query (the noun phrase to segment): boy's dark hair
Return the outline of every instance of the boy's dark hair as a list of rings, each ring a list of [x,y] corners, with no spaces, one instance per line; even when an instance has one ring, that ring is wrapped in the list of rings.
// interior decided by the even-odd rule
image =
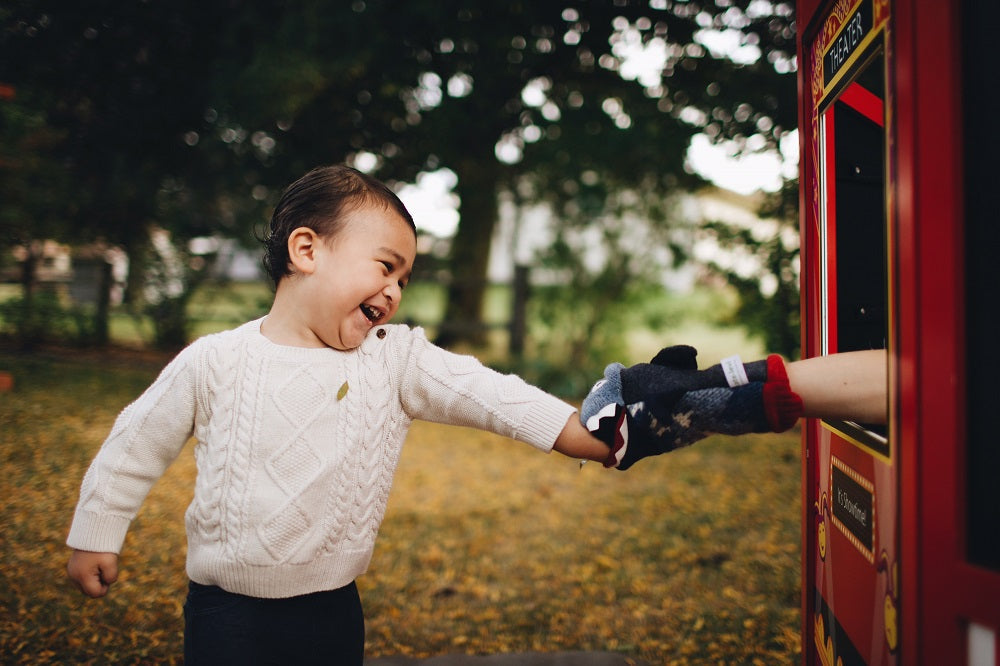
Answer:
[[[417,232],[412,217],[396,194],[382,182],[353,168],[342,165],[316,167],[294,182],[285,190],[274,211],[266,234],[262,241],[265,247],[263,263],[275,286],[285,277],[292,274],[287,244],[291,232],[300,227],[308,227],[324,238],[330,238],[342,230],[344,213],[364,205],[377,205],[396,212]]]

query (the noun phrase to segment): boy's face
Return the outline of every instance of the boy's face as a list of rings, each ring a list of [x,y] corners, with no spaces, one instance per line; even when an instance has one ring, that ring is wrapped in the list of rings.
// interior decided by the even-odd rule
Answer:
[[[413,228],[394,211],[377,206],[365,206],[346,213],[344,225],[335,237],[320,242],[316,252],[316,269],[310,280],[310,299],[314,303],[309,317],[312,331],[325,345],[336,349],[347,350],[357,348],[374,326],[387,323],[397,312],[403,289],[409,280],[416,254],[416,242]]]

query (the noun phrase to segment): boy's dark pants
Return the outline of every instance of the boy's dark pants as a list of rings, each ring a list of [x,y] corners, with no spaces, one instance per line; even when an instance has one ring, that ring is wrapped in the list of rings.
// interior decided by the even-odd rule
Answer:
[[[352,583],[340,589],[281,599],[264,599],[231,593],[214,586],[201,585],[191,581],[184,609],[185,626],[184,639],[184,655],[187,666],[231,664],[251,665],[280,664],[326,664],[363,665],[365,621],[356,584]]]

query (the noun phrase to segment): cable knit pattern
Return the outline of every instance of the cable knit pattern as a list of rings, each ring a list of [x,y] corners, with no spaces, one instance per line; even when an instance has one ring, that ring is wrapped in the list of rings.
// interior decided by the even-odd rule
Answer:
[[[245,482],[245,475],[237,473],[246,469],[245,460],[239,458],[243,451],[233,445],[233,440],[247,435],[245,429],[249,422],[244,415],[236,412],[246,404],[236,403],[236,391],[219,390],[239,374],[240,366],[237,354],[206,344],[206,350],[199,356],[197,384],[203,384],[206,388],[201,406],[207,416],[207,422],[217,426],[215,432],[198,438],[218,442],[214,447],[196,445],[195,452],[198,467],[209,471],[196,477],[196,491],[185,517],[188,530],[197,529],[206,539],[225,543],[226,515],[234,509],[224,504],[223,484],[229,464],[236,473],[228,481],[235,486]]]
[[[192,580],[252,596],[278,598],[343,587],[366,570],[387,505],[388,495],[409,424],[417,419],[475,427],[520,440],[547,452],[575,409],[513,376],[496,373],[472,358],[453,354],[431,344],[421,330],[395,325],[381,327],[357,349],[348,352],[279,346],[261,335],[259,319],[234,330],[201,338],[179,354],[144,394],[122,412],[83,480],[80,498],[67,542],[73,548],[102,552],[120,552],[128,526],[151,487],[193,434],[198,472],[192,501],[185,515],[188,542],[187,571]]]
[[[360,354],[359,389],[352,398],[350,391],[347,397],[364,405],[363,409],[354,410],[361,416],[358,424],[365,435],[360,443],[362,448],[357,463],[357,487],[372,489],[372,495],[357,498],[351,505],[352,511],[349,522],[350,528],[346,538],[352,546],[363,544],[375,537],[372,526],[378,524],[384,511],[384,498],[380,491],[384,480],[381,473],[386,469],[386,461],[383,455],[385,428],[390,407],[388,403],[389,394],[381,389],[386,373],[378,357],[373,357],[370,349],[362,349]]]

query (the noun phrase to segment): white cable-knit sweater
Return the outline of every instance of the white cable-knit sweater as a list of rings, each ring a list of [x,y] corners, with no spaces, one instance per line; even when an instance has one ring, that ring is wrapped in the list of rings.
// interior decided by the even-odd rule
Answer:
[[[252,596],[278,598],[337,588],[349,583],[367,569],[406,432],[413,419],[477,427],[549,450],[575,408],[513,376],[499,374],[470,357],[453,354],[431,344],[421,330],[398,325],[380,326],[354,351],[280,346],[262,336],[259,319],[233,330],[201,338],[182,351],[139,398],[123,410],[83,480],[81,494],[67,542],[74,549],[119,553],[128,527],[151,487],[194,435],[197,472],[193,500],[186,511],[187,573],[193,581]]]

